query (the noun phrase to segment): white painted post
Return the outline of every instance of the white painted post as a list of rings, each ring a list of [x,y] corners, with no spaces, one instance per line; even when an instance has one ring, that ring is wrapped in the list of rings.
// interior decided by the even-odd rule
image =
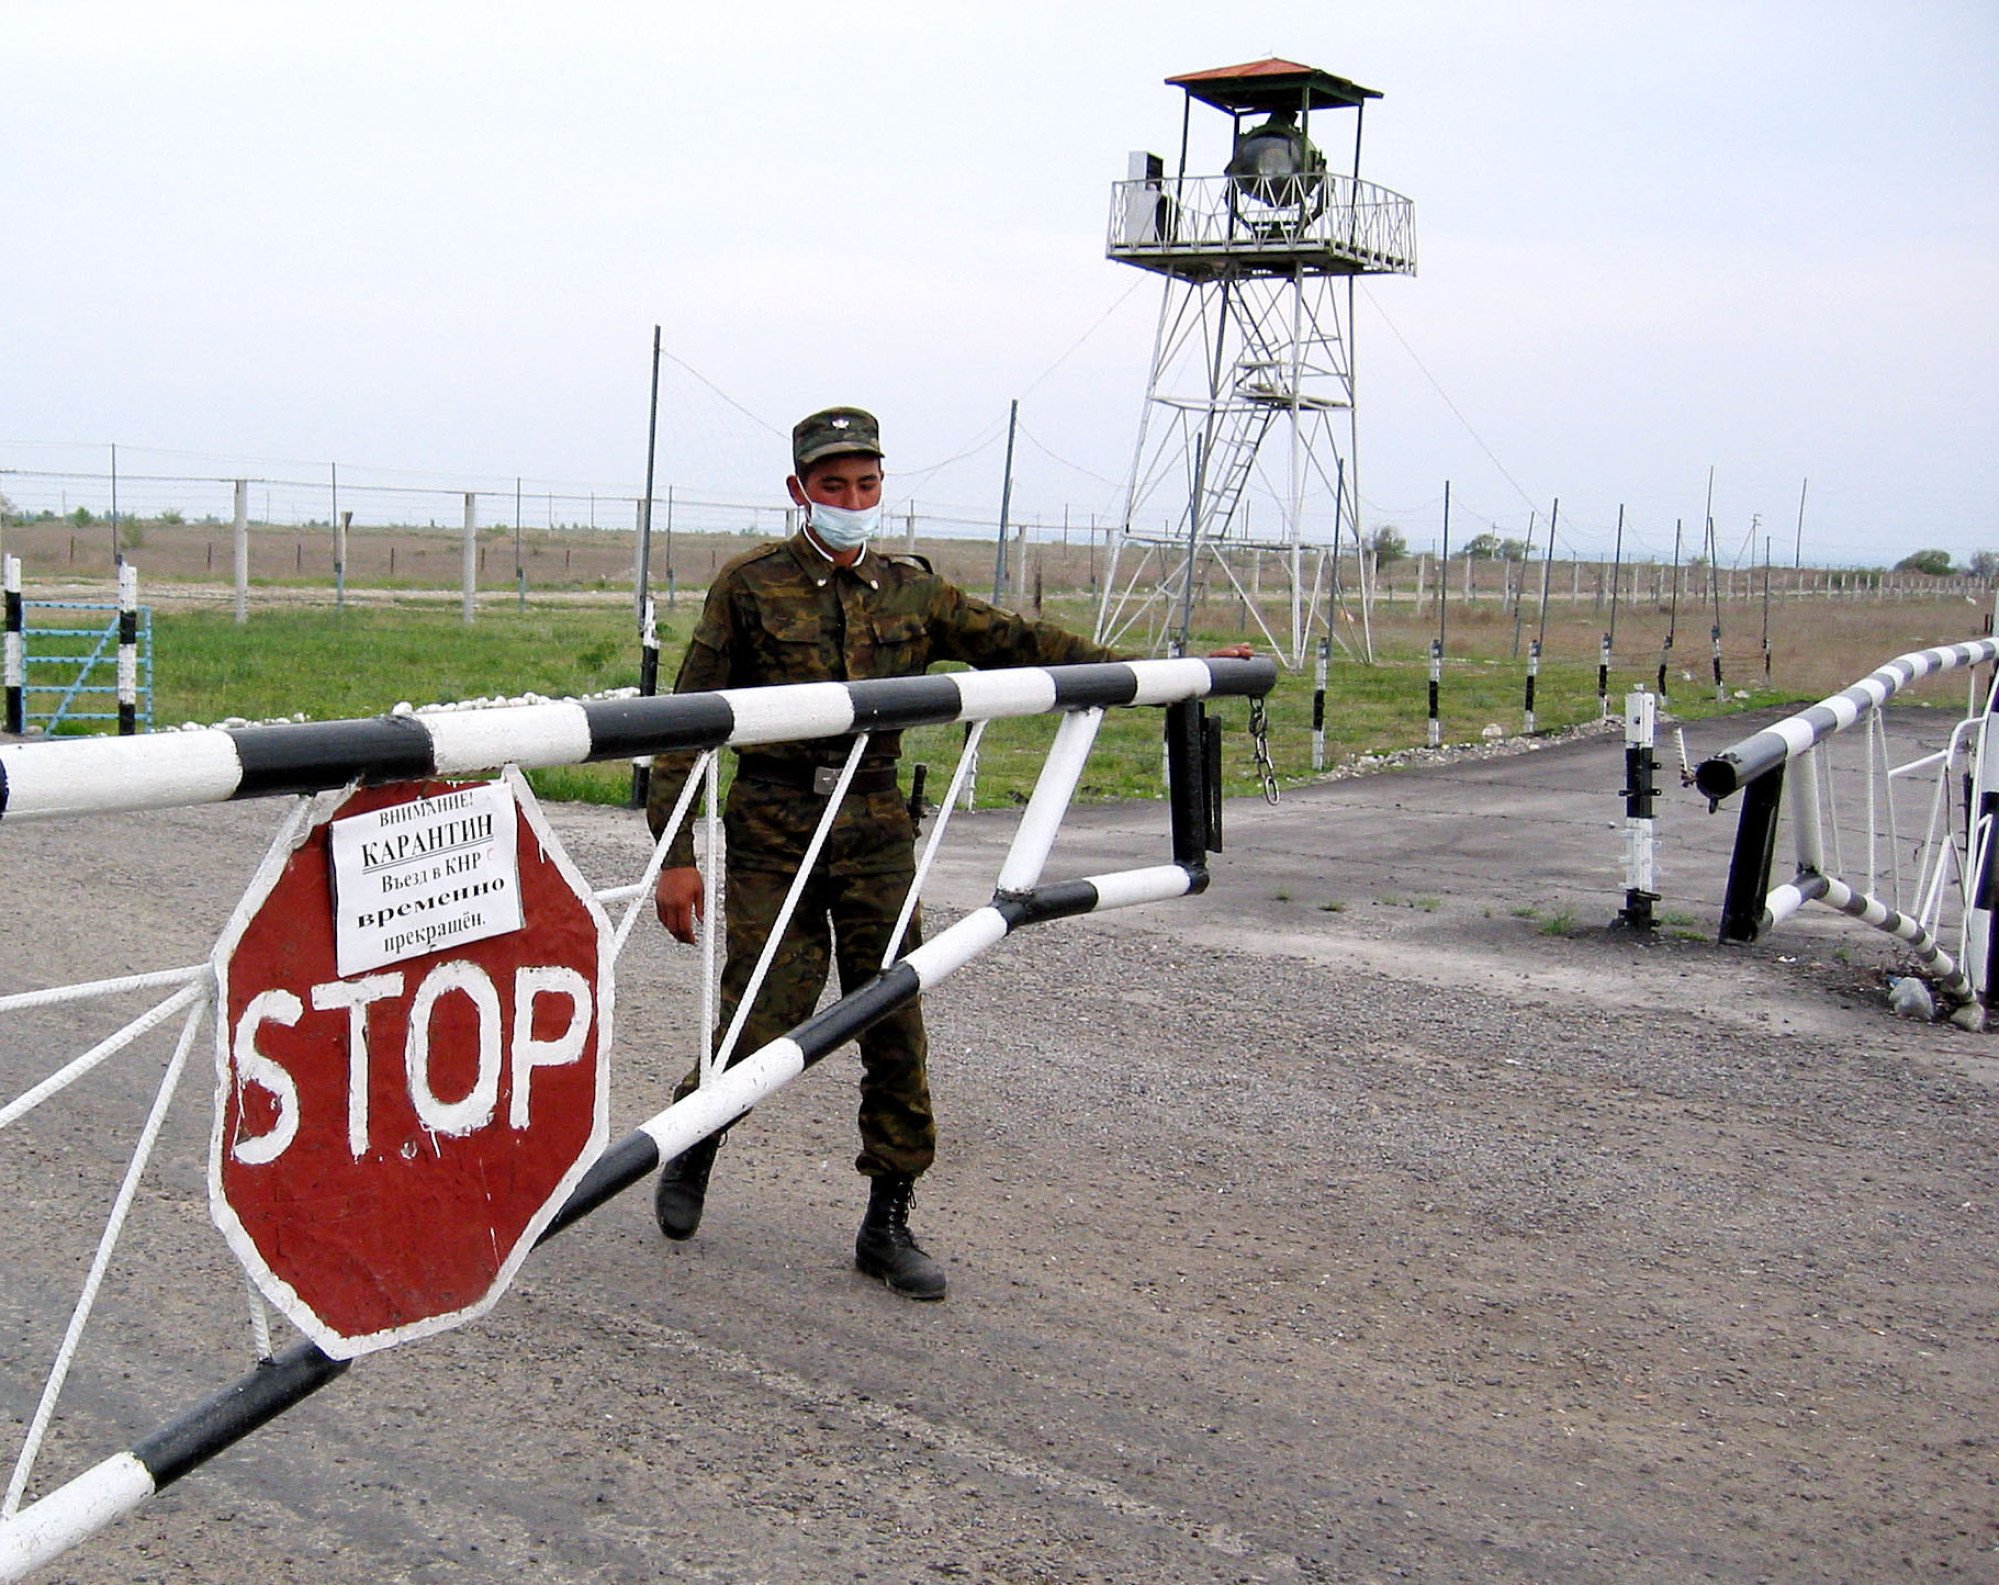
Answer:
[[[136,734],[137,664],[137,572],[134,564],[121,558],[117,573],[117,591],[119,610],[119,640],[116,659],[117,711],[119,736],[130,736]]]
[[[1315,682],[1312,725],[1312,768],[1315,773],[1323,772],[1325,759],[1325,702],[1329,665],[1330,638],[1322,636],[1318,642],[1315,664]]]
[[[25,731],[25,644],[22,566],[18,557],[9,554],[0,558],[0,585],[4,586],[5,612],[4,663],[0,665],[0,675],[4,676],[5,704],[4,726],[7,732],[18,735]]]
[[[234,570],[234,621],[239,625],[247,623],[248,541],[248,507],[247,480],[239,479],[234,482],[234,517],[233,540]]]
[[[474,625],[476,613],[477,545],[476,495],[468,490],[463,497],[464,509],[462,547],[462,598],[461,613],[463,625]]]
[[[1625,702],[1626,810],[1624,841],[1626,904],[1619,917],[1626,925],[1641,929],[1653,929],[1652,903],[1658,899],[1655,858],[1656,846],[1653,773],[1657,697],[1643,689],[1627,694]]]

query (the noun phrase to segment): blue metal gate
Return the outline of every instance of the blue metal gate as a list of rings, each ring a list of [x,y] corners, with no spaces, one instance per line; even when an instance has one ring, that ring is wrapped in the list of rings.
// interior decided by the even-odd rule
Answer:
[[[115,727],[121,723],[119,677],[121,609],[117,604],[23,600],[22,643],[23,728],[53,734],[68,724],[110,723]],[[137,730],[151,730],[153,656],[150,606],[139,606],[135,611],[133,717]],[[50,613],[46,620],[37,621],[37,613]]]

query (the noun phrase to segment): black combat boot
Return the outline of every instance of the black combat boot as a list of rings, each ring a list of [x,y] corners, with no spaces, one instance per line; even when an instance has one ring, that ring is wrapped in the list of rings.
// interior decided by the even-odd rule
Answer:
[[[655,1216],[662,1233],[670,1240],[683,1241],[692,1237],[699,1226],[711,1169],[723,1135],[717,1134],[705,1138],[665,1164],[655,1192]]]
[[[947,1283],[942,1268],[917,1245],[907,1223],[913,1194],[914,1177],[902,1175],[872,1178],[869,1205],[856,1242],[856,1268],[864,1274],[881,1280],[893,1291],[913,1299],[933,1301],[945,1298]]]

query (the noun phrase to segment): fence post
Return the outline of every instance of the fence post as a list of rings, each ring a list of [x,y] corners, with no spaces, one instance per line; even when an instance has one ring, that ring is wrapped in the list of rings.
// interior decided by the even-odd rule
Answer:
[[[1312,722],[1312,768],[1315,773],[1323,771],[1325,755],[1325,702],[1328,674],[1330,637],[1321,637],[1317,646]]]
[[[1443,650],[1443,641],[1434,637],[1430,642],[1430,657],[1429,664],[1427,742],[1430,748],[1435,749],[1441,746],[1440,690]],[[1531,727],[1531,700],[1530,696],[1530,731]]]
[[[0,579],[4,580],[5,602],[4,661],[5,729],[10,734],[21,735],[25,725],[25,646],[21,561],[10,553],[0,560]]]
[[[476,587],[478,564],[478,552],[476,540],[476,494],[469,491],[464,494],[463,544],[462,549],[462,595],[461,616],[464,626],[474,625],[476,610]]]
[[[336,603],[336,609],[344,609],[345,600],[347,548],[348,532],[353,514],[350,510],[338,513],[334,527],[334,564]]]
[[[1617,918],[1628,927],[1648,931],[1655,927],[1653,905],[1658,899],[1655,871],[1655,835],[1656,759],[1654,751],[1657,697],[1640,689],[1625,696],[1625,852],[1626,886],[1625,903]]]
[[[1769,889],[1785,768],[1782,763],[1746,785],[1725,892],[1718,940],[1752,942],[1759,936]],[[1800,819],[1810,819],[1809,812],[1801,811]]]
[[[248,543],[248,505],[247,480],[234,480],[233,556],[234,560],[234,622],[239,625],[247,623]]]
[[[119,636],[117,662],[118,732],[120,736],[136,735],[137,656],[137,574],[135,565],[121,559],[118,568]]]

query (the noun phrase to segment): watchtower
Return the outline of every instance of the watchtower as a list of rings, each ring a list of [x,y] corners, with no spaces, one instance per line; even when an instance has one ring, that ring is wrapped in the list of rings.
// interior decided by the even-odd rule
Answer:
[[[1328,616],[1328,602],[1352,623],[1338,575],[1343,541],[1360,553],[1353,318],[1355,280],[1362,275],[1416,273],[1412,200],[1359,178],[1364,105],[1380,93],[1313,67],[1275,58],[1165,79],[1185,95],[1178,167],[1170,178],[1159,155],[1133,153],[1127,179],[1114,184],[1106,257],[1162,275],[1164,286],[1148,384],[1121,522],[1115,530],[1096,625],[1104,643],[1141,629],[1155,650],[1188,628],[1197,583],[1218,572],[1242,599],[1273,648],[1300,666],[1315,625],[1323,623],[1350,650],[1353,638]],[[1188,161],[1196,103],[1228,117],[1227,159],[1217,174],[1191,174]],[[1260,609],[1265,560],[1281,568],[1289,593],[1289,633],[1280,641]],[[1314,139],[1352,111],[1352,174],[1332,171]],[[1371,660],[1371,573],[1359,553],[1359,653]]]

